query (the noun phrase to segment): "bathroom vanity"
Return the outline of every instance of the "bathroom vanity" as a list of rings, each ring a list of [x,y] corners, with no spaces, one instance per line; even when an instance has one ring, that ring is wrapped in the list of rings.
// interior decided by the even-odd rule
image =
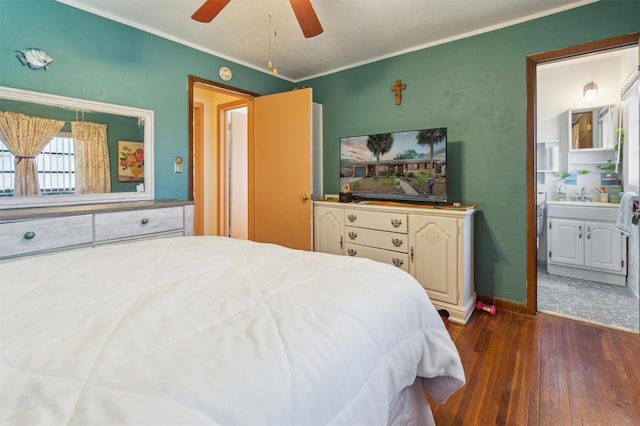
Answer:
[[[547,263],[548,273],[618,285],[625,285],[627,270],[627,238],[615,228],[619,206],[618,204],[583,201],[547,201]]]

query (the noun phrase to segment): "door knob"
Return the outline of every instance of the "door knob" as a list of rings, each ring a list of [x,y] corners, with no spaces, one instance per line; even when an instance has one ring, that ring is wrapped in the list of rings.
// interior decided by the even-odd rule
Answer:
[[[308,201],[310,199],[310,195],[305,193],[306,194],[302,194],[302,200],[304,201]]]

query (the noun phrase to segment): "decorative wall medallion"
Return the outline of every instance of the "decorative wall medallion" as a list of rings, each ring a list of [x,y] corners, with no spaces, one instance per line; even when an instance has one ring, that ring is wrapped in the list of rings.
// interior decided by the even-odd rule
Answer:
[[[228,81],[231,80],[232,76],[232,74],[231,70],[227,67],[221,67],[219,70],[219,74],[220,78],[224,81]]]
[[[26,66],[30,69],[35,70],[43,69],[47,72],[47,66],[55,60],[52,57],[42,50],[37,48],[24,48],[26,49],[16,50],[16,56],[21,63]]]

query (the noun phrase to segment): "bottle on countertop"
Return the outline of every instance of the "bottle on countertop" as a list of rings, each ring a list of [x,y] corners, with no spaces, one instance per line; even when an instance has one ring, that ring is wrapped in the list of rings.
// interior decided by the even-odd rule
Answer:
[[[557,191],[557,200],[560,201],[566,201],[566,187],[563,180],[561,180],[558,186]]]

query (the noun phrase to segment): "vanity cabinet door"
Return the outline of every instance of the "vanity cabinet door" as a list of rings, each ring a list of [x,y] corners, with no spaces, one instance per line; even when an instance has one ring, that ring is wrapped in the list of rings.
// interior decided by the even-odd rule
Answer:
[[[585,230],[584,221],[552,218],[548,220],[548,263],[559,263],[569,265],[584,266]]]
[[[626,252],[623,248],[625,240],[622,234],[618,231],[613,223],[609,223],[586,221],[585,224],[586,235],[585,250],[585,266],[611,271],[620,272],[624,270],[626,262],[624,256]]]

